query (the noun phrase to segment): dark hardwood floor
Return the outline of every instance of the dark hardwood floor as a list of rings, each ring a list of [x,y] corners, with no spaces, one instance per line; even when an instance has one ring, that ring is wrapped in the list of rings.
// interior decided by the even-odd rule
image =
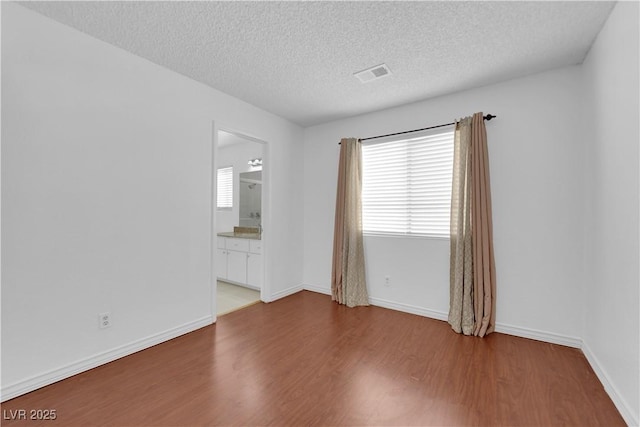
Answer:
[[[305,291],[270,304],[257,304],[219,318],[216,324],[3,403],[3,414],[20,409],[56,409],[56,421],[2,421],[4,426],[24,425],[71,426],[310,425],[506,425],[513,426],[590,425],[613,426],[625,424],[580,350],[495,333],[483,339],[459,336],[444,322],[375,307],[349,309],[331,302],[330,297]]]

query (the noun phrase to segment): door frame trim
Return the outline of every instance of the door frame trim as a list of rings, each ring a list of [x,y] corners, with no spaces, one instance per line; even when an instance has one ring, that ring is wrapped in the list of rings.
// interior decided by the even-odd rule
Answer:
[[[217,219],[216,199],[217,189],[218,147],[218,135],[221,130],[248,141],[262,144],[262,156],[263,160],[262,175],[262,222],[263,232],[261,236],[262,244],[262,272],[263,278],[260,293],[260,299],[264,302],[273,302],[273,296],[271,291],[270,268],[271,264],[269,254],[269,242],[271,227],[271,181],[270,177],[271,165],[269,157],[270,145],[268,141],[264,139],[235,128],[221,124],[217,120],[212,120],[211,179],[211,213],[210,264],[211,314],[215,322],[217,318],[217,300],[216,296],[217,286],[217,277],[215,267],[214,257],[217,247],[217,233],[216,229]]]

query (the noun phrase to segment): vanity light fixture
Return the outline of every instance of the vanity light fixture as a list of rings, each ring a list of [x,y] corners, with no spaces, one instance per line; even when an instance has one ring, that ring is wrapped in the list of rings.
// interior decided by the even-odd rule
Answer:
[[[248,164],[253,167],[262,166],[262,158],[256,158],[248,161]]]

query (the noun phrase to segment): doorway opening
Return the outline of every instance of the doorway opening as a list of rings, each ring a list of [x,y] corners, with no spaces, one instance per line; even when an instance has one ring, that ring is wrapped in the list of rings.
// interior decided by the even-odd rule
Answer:
[[[269,210],[268,202],[269,198],[267,147],[266,141],[226,128],[216,127],[214,122],[213,153],[213,208],[212,245],[213,249],[212,314],[216,317],[245,307],[261,301],[268,301],[269,289],[265,276],[265,268],[267,256],[267,245]]]

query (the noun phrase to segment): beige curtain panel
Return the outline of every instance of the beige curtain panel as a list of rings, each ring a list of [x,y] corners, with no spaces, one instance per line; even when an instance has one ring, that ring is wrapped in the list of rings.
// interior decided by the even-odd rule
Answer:
[[[362,185],[361,144],[356,138],[341,139],[336,203],[332,271],[331,284],[333,300],[351,307],[369,305],[365,276],[364,246],[363,242],[362,223],[361,189]]]
[[[450,270],[450,307],[448,320],[454,331],[468,335],[483,336],[494,331],[495,325],[495,311],[496,279],[493,243],[492,217],[487,140],[483,116],[481,112],[456,123],[454,142],[454,156],[450,231],[451,235]]]
[[[470,146],[471,142],[471,118],[465,118],[456,124],[454,135],[454,156],[451,203],[450,238],[450,306],[448,321],[456,332],[468,335],[472,334],[474,329],[474,317],[472,296],[473,278],[473,270],[471,232],[470,188],[468,184],[471,174]]]

